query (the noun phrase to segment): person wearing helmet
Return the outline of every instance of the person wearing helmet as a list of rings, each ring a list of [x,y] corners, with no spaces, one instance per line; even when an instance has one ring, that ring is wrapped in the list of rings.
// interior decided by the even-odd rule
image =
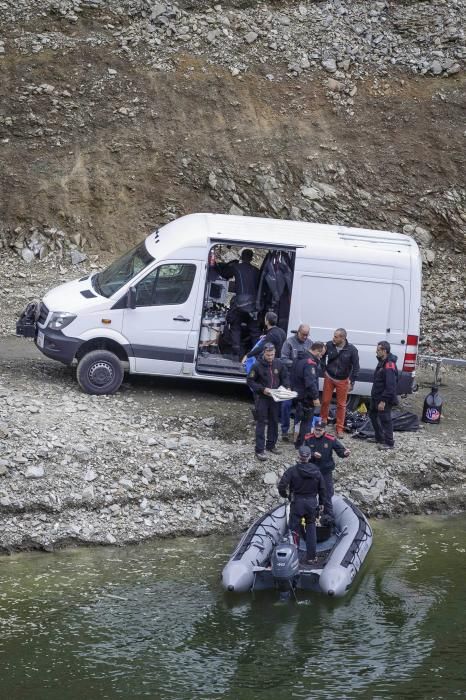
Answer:
[[[312,451],[305,444],[298,449],[299,461],[293,466],[288,468],[279,481],[278,488],[279,493],[283,498],[287,498],[291,501],[289,521],[289,526],[296,544],[298,545],[301,519],[305,518],[306,528],[306,563],[312,565],[316,563],[316,516],[320,506],[324,507],[324,513],[328,511],[329,505],[324,480],[320,471],[316,465],[308,462]]]

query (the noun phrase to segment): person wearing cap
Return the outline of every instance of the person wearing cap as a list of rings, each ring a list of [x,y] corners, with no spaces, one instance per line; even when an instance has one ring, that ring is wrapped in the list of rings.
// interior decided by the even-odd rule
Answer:
[[[255,440],[255,449],[256,457],[262,461],[267,458],[265,452],[278,453],[276,446],[278,435],[278,425],[279,403],[274,400],[270,393],[271,389],[277,389],[280,385],[290,389],[288,371],[281,361],[275,357],[275,348],[273,344],[265,343],[262,355],[256,361],[247,375],[247,383],[255,398],[255,417],[256,421]]]
[[[306,525],[306,564],[316,564],[316,516],[320,506],[323,506],[324,514],[329,512],[329,503],[323,477],[316,464],[309,462],[311,451],[308,446],[303,445],[298,449],[299,461],[293,466],[288,468],[280,479],[278,486],[279,493],[283,498],[287,498],[291,501],[289,521],[289,527],[293,535],[295,544],[299,544],[300,523],[304,517]]]
[[[315,412],[319,412],[320,407],[319,392],[319,377],[320,359],[325,349],[324,343],[318,341],[312,343],[310,350],[298,354],[298,358],[293,364],[291,374],[291,388],[296,391],[298,395],[295,401],[295,424],[299,424],[299,431],[295,441],[296,449],[304,443],[304,435],[309,432],[313,417]]]
[[[232,343],[233,357],[239,361],[241,344],[241,330],[242,324],[246,325],[249,333],[250,347],[255,345],[260,336],[260,327],[257,319],[256,300],[257,290],[259,285],[260,273],[259,269],[252,264],[253,253],[251,249],[246,248],[241,251],[241,260],[228,263],[217,263],[217,268],[221,276],[227,279],[234,277],[235,283],[235,292],[234,303],[229,310],[229,319]]]
[[[313,431],[305,436],[305,444],[310,450],[310,462],[314,464],[319,468],[324,480],[328,499],[330,503],[330,505],[326,514],[333,517],[333,513],[331,506],[331,500],[334,494],[333,471],[335,469],[334,452],[341,458],[346,458],[350,456],[350,452],[340,441],[330,434],[325,432],[325,425],[323,420],[319,419],[314,422]]]
[[[336,432],[337,438],[343,438],[347,398],[349,391],[352,390],[359,374],[359,354],[357,348],[347,341],[347,331],[343,328],[339,328],[334,331],[333,340],[326,342],[326,351],[322,358],[322,364],[325,368],[322,398],[321,416],[326,423],[328,419],[329,408],[334,390],[336,394]]]

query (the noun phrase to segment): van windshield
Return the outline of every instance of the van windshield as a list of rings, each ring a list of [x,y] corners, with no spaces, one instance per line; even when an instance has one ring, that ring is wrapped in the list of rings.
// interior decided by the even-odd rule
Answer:
[[[148,252],[144,242],[142,242],[111,264],[104,270],[92,278],[92,283],[95,290],[101,295],[107,297],[111,296],[132,279],[142,270],[150,264],[154,259]]]

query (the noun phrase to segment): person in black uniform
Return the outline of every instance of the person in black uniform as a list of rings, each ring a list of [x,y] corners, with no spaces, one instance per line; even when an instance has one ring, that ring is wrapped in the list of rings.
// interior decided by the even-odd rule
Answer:
[[[271,344],[266,344],[262,354],[254,364],[247,375],[247,384],[253,392],[255,399],[256,418],[255,451],[258,460],[266,460],[265,450],[277,454],[276,444],[278,437],[278,427],[279,403],[275,401],[270,394],[270,390],[282,386],[289,388],[289,379],[286,367],[280,360],[275,358],[275,347]],[[265,437],[266,426],[267,424],[267,437]]]
[[[274,345],[276,352],[276,357],[279,357],[284,343],[286,339],[286,334],[284,330],[277,326],[278,317],[276,313],[270,311],[265,314],[264,322],[266,334],[258,344],[250,351],[247,354],[241,362],[245,362],[247,358],[256,357],[261,354],[266,343],[270,343]]]
[[[325,432],[325,425],[322,420],[316,419],[312,432],[305,436],[305,445],[310,448],[310,462],[317,465],[324,479],[329,504],[328,515],[333,517],[333,513],[331,505],[331,500],[334,494],[333,471],[335,468],[335,462],[333,456],[334,451],[341,458],[346,458],[350,456],[350,451],[337,439],[333,436]]]
[[[229,311],[229,321],[231,334],[233,357],[239,361],[241,348],[241,327],[243,323],[247,326],[251,346],[255,345],[260,336],[260,327],[257,319],[256,298],[260,275],[259,269],[251,264],[254,252],[250,249],[244,249],[241,253],[241,260],[228,263],[217,263],[217,268],[221,276],[226,279],[235,278],[235,303]]]
[[[310,349],[299,353],[297,358],[292,365],[291,376],[291,388],[299,394],[295,400],[295,423],[300,423],[299,432],[295,442],[295,447],[298,448],[304,443],[304,435],[309,432],[314,414],[319,412],[320,407],[319,392],[319,376],[320,360],[326,346],[321,342],[313,342]]]
[[[323,506],[324,514],[328,512],[329,505],[323,477],[316,465],[309,462],[311,451],[308,446],[302,445],[299,449],[299,462],[286,470],[279,482],[278,487],[279,494],[284,498],[288,497],[291,502],[289,522],[289,526],[296,544],[299,542],[299,536],[301,519],[304,518],[306,523],[306,541],[307,559],[306,564],[316,564],[316,516],[320,506]]]
[[[392,407],[398,403],[396,391],[398,378],[398,372],[396,364],[397,357],[391,353],[391,345],[386,341],[380,341],[377,346],[376,353],[378,363],[374,373],[369,414],[374,429],[376,441],[380,450],[388,450],[394,448],[393,428],[391,415]]]

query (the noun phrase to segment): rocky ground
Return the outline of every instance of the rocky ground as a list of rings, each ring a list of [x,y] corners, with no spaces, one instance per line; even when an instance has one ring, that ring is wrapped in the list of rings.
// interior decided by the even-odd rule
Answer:
[[[16,318],[29,299],[40,297],[49,287],[98,268],[165,221],[192,211],[243,213],[396,230],[415,236],[423,255],[422,351],[465,358],[465,288],[464,265],[465,201],[465,0],[349,2],[227,0],[215,5],[203,0],[180,0],[177,4],[149,0],[0,0],[0,415],[0,492],[1,550],[54,547],[70,543],[123,543],[151,537],[241,529],[276,498],[275,481],[294,454],[289,446],[262,466],[253,459],[249,394],[242,389],[164,380],[132,378],[116,396],[97,398],[81,394],[70,370],[45,360],[29,343],[13,339]],[[382,457],[372,446],[351,439],[352,458],[339,464],[336,485],[374,516],[464,508],[464,373],[450,371],[444,376],[445,416],[441,425],[397,437],[397,451]],[[405,403],[419,413],[427,386]]]
[[[265,465],[254,458],[250,397],[246,388],[166,379],[130,378],[116,396],[94,397],[80,393],[72,370],[42,358],[30,341],[4,338],[0,343],[0,550],[4,552],[35,548],[50,550],[60,546],[80,544],[123,544],[157,536],[239,531],[277,499],[276,483],[284,468],[294,461],[294,448],[283,444],[281,456],[271,456]],[[441,426],[424,426],[418,433],[396,434],[397,449],[387,455],[360,440],[345,439],[352,452],[350,458],[339,462],[336,474],[336,489],[356,501],[368,515],[383,517],[411,513],[461,510],[465,505],[464,432],[465,416],[464,405],[465,375],[451,370],[444,377],[445,414]],[[431,377],[425,369],[421,392],[405,400],[404,405],[419,412]]]
[[[276,482],[286,466],[294,460],[294,448],[284,445],[281,457],[272,456],[265,465],[254,460],[249,391],[242,387],[156,378],[130,378],[115,397],[91,397],[80,392],[73,371],[43,357],[31,341],[14,337],[15,319],[28,299],[41,297],[48,288],[101,266],[109,257],[107,252],[73,265],[72,248],[66,248],[62,256],[50,255],[48,260],[29,263],[9,250],[0,251],[0,522],[0,552],[37,548],[49,549],[74,544],[122,544],[156,536],[239,531],[277,499]],[[351,459],[338,462],[336,488],[357,502],[368,515],[386,517],[407,513],[459,510],[465,507],[464,428],[466,417],[464,405],[465,373],[450,370],[442,375],[445,410],[441,426],[424,426],[419,433],[397,435],[397,451],[383,456],[371,445],[347,437],[352,452]],[[405,406],[419,414],[432,377],[432,369],[424,368],[421,372],[421,392],[403,401]]]

